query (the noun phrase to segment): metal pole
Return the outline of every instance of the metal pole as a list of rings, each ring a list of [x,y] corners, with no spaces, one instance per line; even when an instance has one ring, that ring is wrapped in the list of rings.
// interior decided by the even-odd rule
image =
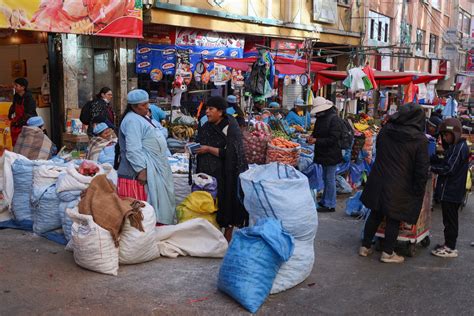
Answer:
[[[401,30],[399,46],[401,50],[405,45],[404,41],[406,37],[406,19],[405,15],[406,7],[406,0],[402,0],[402,4],[401,23]],[[404,64],[405,60],[404,57],[400,56],[399,59],[399,70],[400,72],[404,72]],[[403,86],[399,85],[398,90],[398,92],[400,104],[402,104],[403,99],[402,98],[402,87]]]

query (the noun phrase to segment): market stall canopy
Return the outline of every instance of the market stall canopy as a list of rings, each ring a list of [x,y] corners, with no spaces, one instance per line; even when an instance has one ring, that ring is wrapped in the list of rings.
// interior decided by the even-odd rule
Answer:
[[[141,1],[129,0],[117,1],[105,0],[92,0],[83,2],[86,4],[70,1],[2,1],[0,13],[0,28],[10,29],[77,34],[117,37],[139,38],[143,38],[142,6]]]
[[[296,60],[290,58],[282,57],[275,57],[274,62],[276,71],[280,74],[291,75],[299,75],[303,74],[307,72],[307,60],[302,59]],[[217,59],[208,59],[204,62],[212,62],[216,63],[238,70],[245,71],[249,71],[252,65],[257,59],[256,57],[250,57],[246,58]],[[329,64],[311,61],[311,72],[318,72],[324,69],[326,69],[336,66],[333,64]]]
[[[445,75],[433,74],[414,73],[402,72],[374,71],[374,76],[376,81],[381,85],[389,86],[396,85],[404,85],[408,84],[412,82],[416,84],[425,83],[435,80],[444,78]],[[322,70],[317,73],[317,80],[321,86],[326,85],[332,82],[337,81],[344,80],[349,74],[345,71],[340,71]]]

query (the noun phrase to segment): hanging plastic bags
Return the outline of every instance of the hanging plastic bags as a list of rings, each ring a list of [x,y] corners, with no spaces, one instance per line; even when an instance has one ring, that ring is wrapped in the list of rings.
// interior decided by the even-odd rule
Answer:
[[[221,265],[218,278],[218,289],[231,296],[245,308],[253,314],[258,310],[270,293],[273,283],[282,263],[288,260],[293,253],[293,238],[282,229],[281,222],[274,219],[266,218],[262,218],[257,221],[256,225],[236,231]]]

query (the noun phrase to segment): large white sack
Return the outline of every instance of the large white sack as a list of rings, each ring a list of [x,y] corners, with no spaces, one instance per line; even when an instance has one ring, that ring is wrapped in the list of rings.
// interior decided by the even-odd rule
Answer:
[[[14,186],[12,168],[13,163],[18,159],[29,160],[23,156],[10,151],[5,150],[1,158],[3,162],[3,166],[1,172],[3,179],[0,177],[1,182],[2,180],[2,190],[4,195],[4,199],[5,199],[10,209],[12,202],[14,192]]]
[[[93,216],[80,214],[79,215],[78,208],[67,209],[67,213],[73,221],[72,230],[71,228],[72,237],[71,241],[68,245],[73,251],[76,264],[86,269],[102,273],[116,276],[118,274],[119,262],[119,248],[115,244],[110,232],[102,228],[93,221]]]
[[[274,294],[279,293],[299,284],[305,280],[311,274],[313,267],[315,257],[314,248],[314,240],[302,241],[294,240],[294,249],[293,254],[288,261],[283,263],[274,281],[270,294]]]
[[[74,164],[67,165],[66,175],[63,177],[61,177],[61,181],[58,181],[57,186],[57,192],[59,193],[65,191],[82,191],[88,188],[91,182],[96,175],[106,174],[108,179],[112,181],[117,186],[117,172],[108,164],[99,165],[94,162],[99,168],[99,172],[93,177],[83,175],[79,173]]]
[[[41,165],[34,168],[33,173],[33,192],[35,189],[42,190],[56,183],[58,178],[60,174],[64,173],[67,169],[67,165],[59,166],[61,165]]]
[[[189,184],[189,175],[187,174],[173,174],[174,189],[176,205],[180,205],[186,197],[190,194],[191,194],[191,187]]]
[[[317,232],[318,220],[316,206],[306,176],[291,166],[277,163],[273,163],[265,165],[255,165],[240,175],[241,184],[244,195],[244,205],[250,216],[250,222],[256,222],[259,218],[272,217],[281,220],[283,228],[293,236],[295,241],[294,255],[283,265],[278,274],[271,292],[276,293],[289,289],[304,281],[309,275],[312,270],[314,261],[314,240]]]
[[[174,258],[180,256],[209,257],[220,258],[224,257],[228,247],[228,243],[220,231],[206,220],[201,218],[197,218],[175,225],[160,226],[156,228],[156,239],[162,256]]]
[[[150,204],[143,202],[146,206],[141,209],[143,216],[142,227],[143,225],[144,232],[139,231],[139,230],[131,225],[128,217],[125,221],[123,229],[120,235],[119,252],[119,264],[136,264],[154,260],[160,256],[158,245],[156,243],[155,235],[156,217],[155,210]]]

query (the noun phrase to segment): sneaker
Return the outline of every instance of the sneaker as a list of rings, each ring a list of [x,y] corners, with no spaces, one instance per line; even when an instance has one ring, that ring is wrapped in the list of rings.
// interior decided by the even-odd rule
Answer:
[[[359,256],[366,257],[367,257],[373,253],[373,249],[371,248],[366,248],[365,246],[361,246],[359,249]]]
[[[446,258],[454,258],[458,257],[458,252],[455,248],[454,250],[446,246],[445,246],[441,248],[437,248],[431,251],[432,255],[439,257]]]
[[[320,206],[317,210],[317,212],[322,213],[326,213],[335,212],[335,208],[329,208],[325,206]]]
[[[383,251],[380,260],[381,262],[388,263],[403,263],[404,261],[404,257],[397,255],[394,251],[391,255]]]

